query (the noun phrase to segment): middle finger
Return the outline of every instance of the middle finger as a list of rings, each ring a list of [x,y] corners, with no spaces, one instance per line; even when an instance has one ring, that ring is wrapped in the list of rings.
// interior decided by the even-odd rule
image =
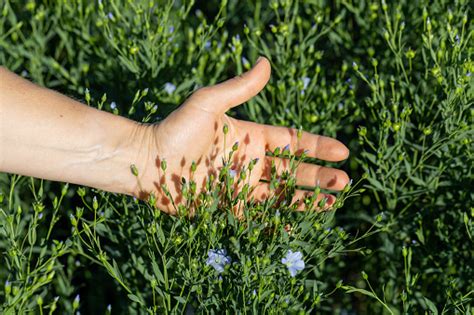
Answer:
[[[326,167],[314,164],[301,162],[296,169],[296,183],[297,185],[314,187],[319,185],[323,189],[337,190],[338,191],[343,189],[349,182],[349,178],[345,171],[329,167]],[[271,176],[272,165],[274,165],[277,175],[280,176],[286,171],[290,171],[290,160],[288,159],[266,156],[264,163],[264,167],[261,179],[270,180]]]

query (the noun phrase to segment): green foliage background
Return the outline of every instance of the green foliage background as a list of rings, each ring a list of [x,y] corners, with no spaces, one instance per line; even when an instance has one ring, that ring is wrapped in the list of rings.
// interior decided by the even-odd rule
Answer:
[[[286,306],[296,311],[323,313],[472,313],[474,268],[473,249],[474,192],[473,173],[473,26],[469,1],[354,1],[350,0],[264,1],[18,1],[0,0],[0,64],[29,79],[106,110],[144,122],[157,122],[180,105],[193,90],[228,78],[247,69],[260,54],[272,62],[272,78],[263,92],[231,115],[263,123],[297,127],[340,139],[352,149],[349,161],[338,165],[357,181],[365,175],[356,198],[348,199],[335,216],[297,217],[298,223],[312,228],[304,240],[314,264],[313,273],[287,288],[293,300],[285,306],[282,292],[268,291],[247,312],[282,312]],[[191,224],[169,218],[154,218],[146,208],[131,199],[102,192],[16,176],[0,174],[0,304],[0,311],[20,312],[45,307],[45,312],[56,309],[69,313],[77,309],[73,298],[80,293],[80,310],[84,313],[103,313],[108,303],[116,313],[169,312],[172,308],[158,308],[159,303],[184,305],[184,300],[155,300],[155,296],[174,296],[182,286],[196,298],[193,307],[199,312],[221,311],[226,308],[243,309],[252,289],[223,282],[232,295],[226,295],[221,285],[200,283],[201,289],[188,285],[182,272],[179,286],[163,289],[157,284],[159,249],[145,245],[149,236],[162,230],[141,231],[150,227],[147,220],[160,220],[167,237],[173,240],[177,256],[180,243],[171,227],[177,225],[183,238],[188,238]],[[224,223],[219,232],[203,232],[188,245],[232,239]],[[174,262],[193,271],[192,279],[206,278],[197,266],[207,252],[186,254],[195,259]],[[71,229],[76,219],[91,223],[94,234],[82,233],[84,241]],[[269,252],[246,240],[243,253]],[[174,84],[177,90],[170,94],[163,89],[166,82]],[[100,226],[95,224],[98,208],[103,212]],[[221,221],[240,229],[223,215]],[[296,219],[286,212],[287,223]],[[94,195],[101,204],[94,207]],[[57,223],[49,232],[49,222]],[[325,230],[337,224],[338,229]]]

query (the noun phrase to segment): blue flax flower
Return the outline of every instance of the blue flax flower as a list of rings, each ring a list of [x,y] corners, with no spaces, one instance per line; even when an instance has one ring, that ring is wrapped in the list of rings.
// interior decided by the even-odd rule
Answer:
[[[306,90],[311,80],[309,77],[304,77],[302,78],[303,84],[303,90]]]
[[[298,251],[296,252],[291,251],[293,250],[288,250],[286,257],[282,258],[281,262],[286,265],[289,271],[291,276],[293,277],[296,275],[297,271],[303,270],[305,266],[305,264],[303,260],[302,259],[302,253]]]
[[[230,257],[226,256],[227,253],[225,249],[220,249],[216,250],[209,250],[208,254],[208,258],[206,262],[207,265],[211,265],[214,269],[220,273],[224,271],[224,269],[225,265],[230,263],[231,261]]]
[[[166,82],[164,88],[166,92],[166,93],[171,94],[173,94],[174,90],[176,90],[176,85],[172,84],[174,83]]]
[[[171,95],[176,89],[176,86],[173,84],[169,82],[167,82],[166,84],[165,82],[164,89],[167,93]]]

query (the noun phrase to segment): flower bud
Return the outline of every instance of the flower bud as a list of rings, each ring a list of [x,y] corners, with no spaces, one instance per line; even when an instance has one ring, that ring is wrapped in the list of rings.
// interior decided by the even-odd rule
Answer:
[[[90,105],[91,97],[90,92],[88,88],[86,88],[85,91],[85,99],[88,105],[89,103]]]
[[[73,214],[70,214],[70,219],[71,223],[75,228],[77,225],[77,221]]]
[[[65,196],[66,195],[68,191],[69,185],[67,182],[62,188],[61,193],[62,196]]]
[[[239,143],[237,140],[232,147],[232,151],[237,151]]]
[[[364,280],[368,280],[368,276],[365,271],[361,271],[363,272],[361,273]]]
[[[73,308],[73,310],[77,310],[79,308],[80,300],[80,296],[79,294],[77,295],[76,296],[72,304]]]
[[[93,198],[93,203],[92,203],[94,211],[95,210],[97,210],[99,206],[98,203],[97,198],[95,195]]]
[[[77,193],[80,197],[84,197],[86,193],[85,188],[81,187],[77,189]]]
[[[5,295],[8,296],[11,292],[11,283],[7,280],[5,283],[5,289],[4,287]]]
[[[130,167],[132,174],[136,177],[137,177],[139,173],[138,174],[138,170],[135,164],[132,164]]]
[[[353,69],[356,71],[359,69],[358,64],[355,62],[353,62],[352,65]]]
[[[161,166],[162,171],[166,171],[167,165],[166,160],[163,159],[160,164]]]

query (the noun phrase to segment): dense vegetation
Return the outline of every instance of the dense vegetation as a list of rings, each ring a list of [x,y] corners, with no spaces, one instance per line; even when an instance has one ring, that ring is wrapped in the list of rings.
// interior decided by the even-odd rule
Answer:
[[[246,203],[246,220],[239,222],[229,212],[236,200],[217,196],[229,187],[229,174],[222,174],[223,185],[211,186],[195,218],[171,217],[154,209],[153,203],[83,187],[0,173],[0,313],[121,313],[230,312],[278,313],[285,312],[358,314],[441,313],[472,314],[474,288],[473,227],[474,214],[473,149],[473,45],[472,8],[467,0],[411,1],[322,0],[224,1],[104,1],[20,1],[0,0],[0,64],[36,83],[57,90],[93,106],[143,122],[158,122],[183,102],[197,88],[218,82],[247,70],[259,55],[265,55],[272,63],[272,78],[263,92],[230,115],[258,122],[292,127],[339,138],[352,150],[350,159],[336,165],[346,170],[355,181],[340,197],[339,210],[330,213],[298,212],[272,198],[264,203]],[[295,274],[281,261],[286,258],[303,259],[306,267]],[[295,188],[290,176],[284,183]]]

